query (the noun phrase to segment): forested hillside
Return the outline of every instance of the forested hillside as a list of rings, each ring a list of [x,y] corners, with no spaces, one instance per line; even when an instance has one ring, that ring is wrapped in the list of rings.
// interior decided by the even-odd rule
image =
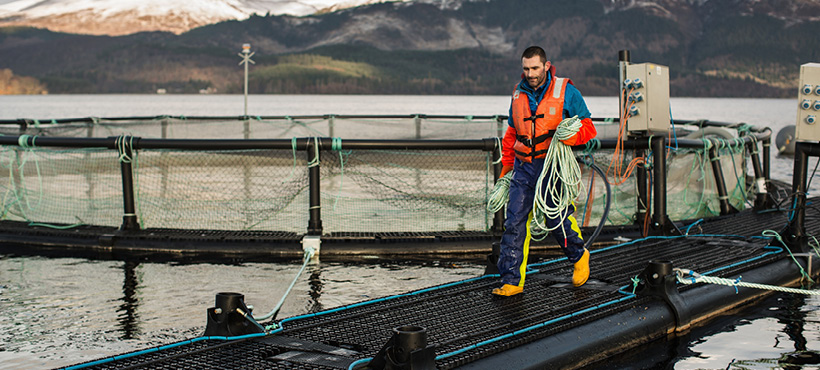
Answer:
[[[157,31],[116,37],[64,34],[29,28],[0,28],[0,67],[12,70],[15,75],[37,78],[52,93],[151,93],[163,88],[170,93],[193,93],[205,89],[226,93],[242,92],[243,70],[238,63],[242,43],[252,43],[256,64],[250,67],[250,89],[252,93],[457,94],[508,94],[520,74],[519,54],[527,45],[542,45],[562,76],[570,77],[585,95],[617,95],[617,51],[631,50],[633,63],[652,62],[670,66],[672,96],[794,97],[800,64],[820,60],[820,23],[815,17],[789,18],[757,8],[736,8],[746,2],[662,0],[627,3],[593,0],[551,0],[546,11],[524,11],[546,7],[541,0],[492,0],[484,2],[465,2],[453,10],[424,3],[385,3],[307,17],[254,16],[244,21],[228,21],[195,29],[179,35]]]

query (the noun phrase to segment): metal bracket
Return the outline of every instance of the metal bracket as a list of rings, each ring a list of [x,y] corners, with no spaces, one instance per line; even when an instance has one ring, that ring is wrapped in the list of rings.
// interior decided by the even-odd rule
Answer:
[[[669,306],[675,315],[676,325],[675,331],[680,332],[688,330],[691,322],[691,315],[688,307],[677,289],[677,278],[673,271],[671,262],[667,261],[649,261],[648,266],[637,276],[640,280],[636,289],[636,294],[644,296],[649,296],[663,299]]]

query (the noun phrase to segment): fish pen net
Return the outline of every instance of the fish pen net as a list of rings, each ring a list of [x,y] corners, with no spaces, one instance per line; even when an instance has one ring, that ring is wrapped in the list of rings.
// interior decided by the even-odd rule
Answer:
[[[133,169],[135,213],[141,229],[286,231],[303,235],[307,230],[311,209],[321,209],[322,233],[429,233],[453,231],[488,232],[493,229],[494,215],[485,209],[495,181],[494,151],[426,149],[349,149],[344,140],[470,139],[498,137],[507,123],[498,117],[360,117],[322,116],[314,117],[201,118],[161,117],[146,119],[90,119],[79,122],[42,123],[29,120],[20,125],[0,125],[0,134],[28,136],[17,145],[0,145],[0,182],[2,219],[63,228],[77,225],[118,226],[122,224],[124,195],[121,165],[127,160]],[[332,133],[338,145],[320,147],[318,160],[310,161],[304,149],[297,150],[295,138],[290,149],[156,149],[136,148],[130,157],[110,148],[74,148],[37,145],[37,137],[110,138],[124,134],[163,139],[288,139],[302,135],[310,140]],[[701,148],[670,148],[667,157],[668,215],[673,220],[695,219],[720,214],[719,200],[707,147]],[[604,182],[582,163],[585,189],[576,200],[577,217],[582,226],[597,226],[608,200],[611,204],[607,225],[638,224],[635,173],[613,188],[611,198],[607,200]],[[739,210],[747,207],[752,189],[744,145],[727,145],[719,147],[720,161],[730,204]],[[608,181],[614,183],[612,163],[619,160],[623,168],[634,159],[632,150],[619,157],[592,144],[576,155],[608,172]],[[310,205],[309,169],[319,165],[320,206]],[[651,159],[645,164],[652,170]]]
[[[493,216],[485,209],[490,191],[494,185],[491,153],[474,151],[408,150],[341,150],[336,152],[327,152],[322,155],[322,219],[326,232],[378,232],[485,231],[491,229]]]

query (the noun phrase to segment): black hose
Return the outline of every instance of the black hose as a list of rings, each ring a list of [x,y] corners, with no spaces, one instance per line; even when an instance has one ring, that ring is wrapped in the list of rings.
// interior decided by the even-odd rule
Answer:
[[[606,194],[607,196],[603,214],[601,220],[591,236],[589,237],[584,246],[587,250],[592,245],[599,235],[603,228],[606,222],[610,208],[612,196],[611,195],[611,187],[603,171],[593,162],[588,162],[580,157],[576,157],[576,160],[592,168],[596,172],[597,172],[604,182],[606,189]],[[589,207],[592,204],[588,199]]]

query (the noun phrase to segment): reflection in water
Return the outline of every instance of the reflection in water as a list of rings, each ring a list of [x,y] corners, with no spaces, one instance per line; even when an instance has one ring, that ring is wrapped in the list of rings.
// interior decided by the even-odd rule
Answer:
[[[783,330],[794,343],[794,349],[797,351],[807,351],[807,341],[804,335],[804,322],[806,318],[806,314],[800,309],[806,305],[805,296],[795,295],[785,296],[785,306],[782,314],[777,315],[778,321],[785,325]]]
[[[137,296],[138,279],[137,278],[136,269],[140,263],[135,261],[126,261],[123,265],[124,276],[123,287],[122,289],[123,293],[122,301],[117,310],[118,316],[117,320],[122,334],[119,338],[123,340],[137,338],[140,333],[138,321],[139,317],[137,311],[139,300]]]

